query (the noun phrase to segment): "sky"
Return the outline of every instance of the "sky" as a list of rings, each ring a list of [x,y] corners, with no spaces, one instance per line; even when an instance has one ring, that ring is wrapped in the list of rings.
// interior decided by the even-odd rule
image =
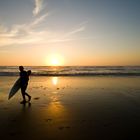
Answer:
[[[76,65],[88,65],[92,66],[111,65],[140,65],[140,0],[1,0],[0,3],[0,65],[29,65],[34,66],[47,65],[65,65],[69,66]]]

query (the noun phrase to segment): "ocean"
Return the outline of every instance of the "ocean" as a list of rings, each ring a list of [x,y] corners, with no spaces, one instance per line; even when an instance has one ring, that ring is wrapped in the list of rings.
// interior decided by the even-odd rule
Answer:
[[[94,75],[105,76],[112,76],[110,75],[119,76],[140,76],[140,66],[25,66],[25,70],[31,70],[33,76],[90,76]],[[15,76],[19,75],[19,73],[18,66],[0,66],[0,76]]]

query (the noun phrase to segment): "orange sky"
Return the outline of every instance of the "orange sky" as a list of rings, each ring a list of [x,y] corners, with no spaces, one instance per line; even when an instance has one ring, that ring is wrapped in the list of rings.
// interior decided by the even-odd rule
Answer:
[[[8,1],[10,0],[0,1],[0,65],[68,65],[66,66],[78,65],[140,65],[140,29],[139,27],[140,19],[138,18],[140,13],[139,2],[135,0],[133,1],[129,0],[124,3],[120,0],[114,1],[107,1],[105,0],[100,2],[97,0],[89,0],[83,1],[67,0],[68,1],[60,0],[47,1],[43,0],[32,0],[32,2],[28,0],[20,1],[16,0]]]

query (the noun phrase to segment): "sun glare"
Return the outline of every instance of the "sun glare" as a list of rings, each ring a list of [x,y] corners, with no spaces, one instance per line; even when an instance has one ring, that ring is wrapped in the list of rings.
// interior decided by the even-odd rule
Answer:
[[[53,58],[51,61],[51,63],[53,66],[57,66],[61,64],[60,63],[58,59],[57,58]]]
[[[52,55],[47,58],[47,65],[54,66],[60,66],[64,65],[64,58],[60,55],[55,55],[57,54],[53,55]]]

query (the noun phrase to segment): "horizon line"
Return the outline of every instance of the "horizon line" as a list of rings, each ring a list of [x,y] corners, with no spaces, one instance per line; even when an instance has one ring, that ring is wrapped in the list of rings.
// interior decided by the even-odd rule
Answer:
[[[140,65],[62,65],[58,66],[44,65],[23,65],[21,66],[28,67],[140,67]],[[0,67],[18,67],[22,65],[20,65],[0,65]]]

